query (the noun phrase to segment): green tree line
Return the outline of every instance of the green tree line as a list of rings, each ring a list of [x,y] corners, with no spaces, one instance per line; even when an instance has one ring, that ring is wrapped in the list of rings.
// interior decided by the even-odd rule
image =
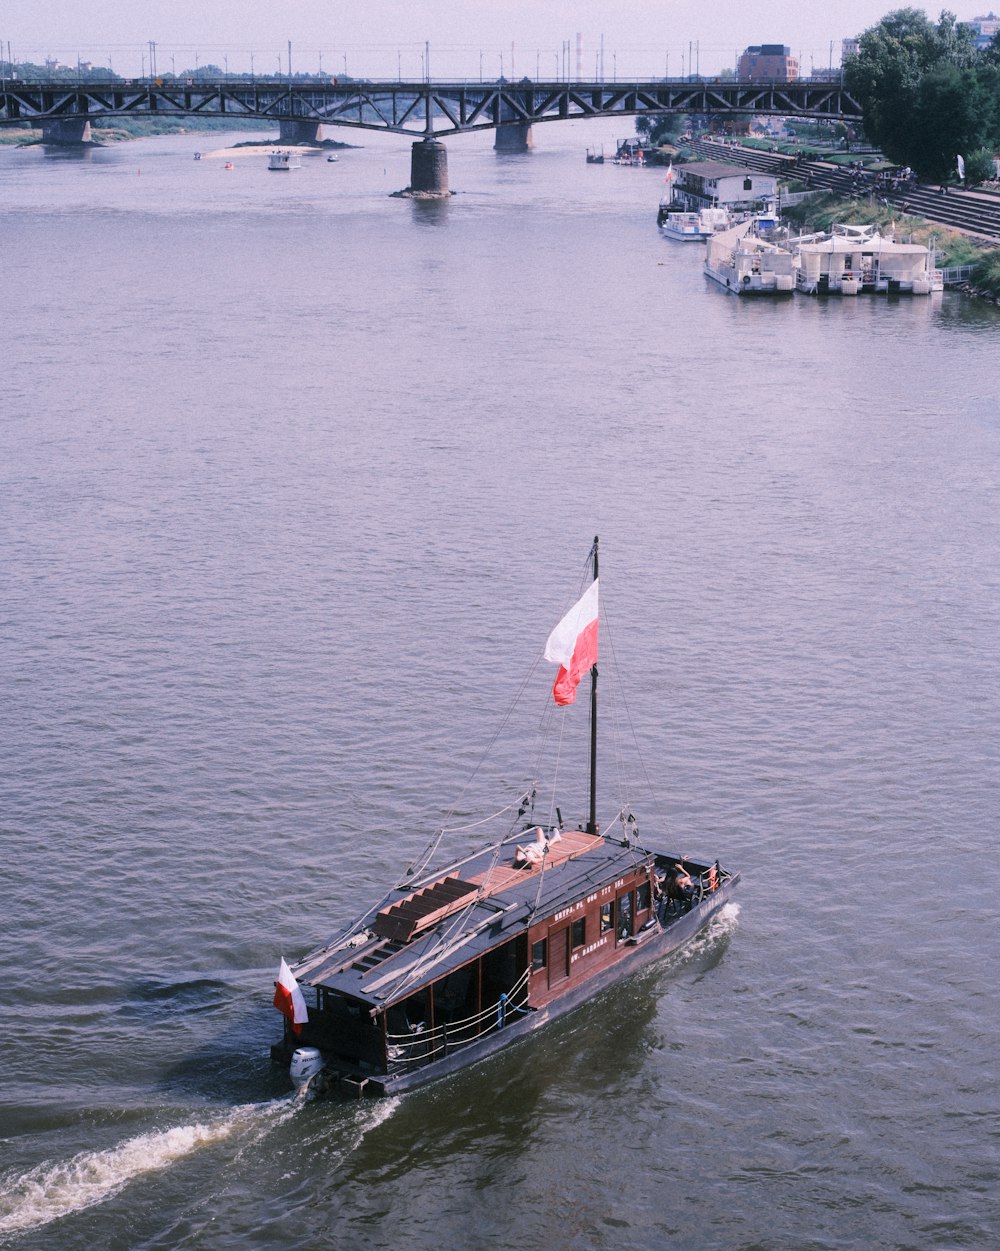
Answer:
[[[970,185],[995,176],[992,157],[1000,148],[1000,37],[980,51],[975,45],[975,30],[944,10],[935,24],[921,10],[906,8],[891,12],[860,36],[858,53],[845,61],[845,84],[863,108],[865,134],[892,162],[912,168],[922,180],[944,183],[957,173],[961,156],[966,180]]]

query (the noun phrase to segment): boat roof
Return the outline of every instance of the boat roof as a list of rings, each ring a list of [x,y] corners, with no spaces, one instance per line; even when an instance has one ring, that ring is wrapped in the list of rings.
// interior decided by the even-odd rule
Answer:
[[[705,161],[691,162],[677,166],[677,171],[684,174],[692,173],[703,178],[712,179],[737,176],[744,178],[750,174],[760,177],[760,171],[751,171],[744,167],[718,161],[709,160]],[[774,175],[763,175],[772,177]]]
[[[780,246],[771,240],[762,238],[756,233],[761,221],[774,224],[775,220],[771,215],[763,217],[753,217],[736,224],[728,229],[717,232],[710,238],[709,245],[715,255],[720,255],[725,251],[744,243],[749,250],[770,251],[781,251]]]
[[[817,240],[803,241],[797,245],[799,252],[820,253],[840,253],[875,252],[880,251],[886,254],[909,255],[924,255],[930,250],[922,244],[906,243],[899,243],[879,235],[853,236],[838,235]]]
[[[650,860],[650,853],[634,845],[575,830],[563,831],[558,841],[551,842],[543,865],[520,870],[513,866],[516,838],[531,840],[531,829],[495,847],[476,852],[451,869],[396,890],[347,929],[291,967],[302,984],[324,988],[376,1009],[410,994],[523,932],[532,919],[552,916]]]

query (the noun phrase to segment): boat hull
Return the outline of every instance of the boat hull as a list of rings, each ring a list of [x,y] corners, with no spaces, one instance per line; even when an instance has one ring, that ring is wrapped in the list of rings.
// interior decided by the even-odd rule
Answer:
[[[794,277],[782,274],[774,275],[772,281],[768,281],[760,275],[740,274],[737,270],[717,269],[705,263],[705,275],[716,282],[731,294],[743,297],[757,297],[770,298],[790,296],[794,293]]]
[[[426,1085],[478,1063],[506,1049],[557,1019],[586,1005],[597,995],[680,949],[706,928],[731,899],[741,876],[737,872],[721,883],[716,891],[706,896],[688,912],[664,926],[658,922],[629,940],[626,955],[539,1007],[522,1009],[500,1029],[413,1070],[392,1074],[375,1073],[320,1076],[312,1088],[316,1094],[376,1097],[399,1095]]]

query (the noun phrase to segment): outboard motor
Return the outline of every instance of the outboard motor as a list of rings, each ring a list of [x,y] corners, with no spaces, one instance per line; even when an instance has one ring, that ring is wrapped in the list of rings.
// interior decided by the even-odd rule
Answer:
[[[302,1091],[323,1068],[324,1064],[321,1053],[318,1048],[310,1046],[297,1048],[293,1053],[290,1064],[289,1073],[292,1082],[298,1091]]]

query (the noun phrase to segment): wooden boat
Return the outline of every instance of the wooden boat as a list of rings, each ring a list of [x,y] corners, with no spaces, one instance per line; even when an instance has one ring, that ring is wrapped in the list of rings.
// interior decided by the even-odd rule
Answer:
[[[284,1038],[271,1049],[274,1061],[288,1065],[293,1082],[314,1092],[359,1095],[398,1094],[463,1068],[517,1042],[568,1011],[582,1007],[604,989],[691,941],[731,899],[739,877],[711,857],[690,857],[645,841],[627,805],[601,828],[597,818],[598,547],[596,538],[587,563],[594,580],[549,637],[544,656],[559,665],[551,717],[559,729],[586,728],[574,704],[577,682],[590,673],[589,810],[574,827],[564,821],[560,806],[540,819],[535,783],[498,816],[499,832],[480,849],[430,871],[422,868],[290,967],[282,960],[273,1002],[285,1016]]]

